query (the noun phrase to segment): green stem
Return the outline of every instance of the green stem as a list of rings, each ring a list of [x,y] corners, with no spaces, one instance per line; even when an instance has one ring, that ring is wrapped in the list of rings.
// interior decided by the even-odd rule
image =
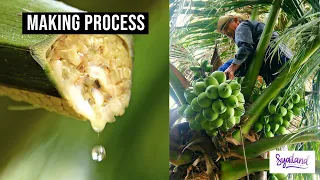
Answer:
[[[316,141],[320,141],[320,136],[313,132],[308,132],[310,133],[301,133],[299,134],[295,133],[288,135],[284,135],[278,136],[271,138],[267,138],[261,139],[253,143],[247,144],[245,146],[246,157],[249,158],[253,158],[257,157],[262,154],[282,146],[298,143],[303,142]],[[242,146],[238,146],[233,149],[233,150],[238,153],[242,155],[243,154],[243,150]]]
[[[1,53],[0,62],[1,66],[0,67],[0,84],[6,86],[29,91],[42,93],[43,94],[59,97],[61,97],[54,85],[50,80],[40,65],[35,61],[31,55],[29,50],[20,48],[21,49],[9,47],[2,46],[0,41],[0,55]]]
[[[244,134],[248,134],[250,130],[253,125],[258,119],[259,116],[271,100],[276,97],[285,86],[292,77],[297,70],[320,48],[320,46],[319,35],[314,41],[311,47],[307,48],[306,47],[307,51],[302,57],[298,57],[298,60],[291,65],[292,66],[287,66],[265,91],[261,94],[255,102],[249,107],[244,116],[244,119],[248,119],[246,123],[245,124],[241,126],[243,135]],[[238,130],[233,136],[234,138],[240,142],[241,138],[240,137],[240,133]]]
[[[169,83],[169,93],[171,97],[175,102],[176,104],[180,105],[180,101],[177,95],[171,85]]]
[[[265,53],[271,38],[274,27],[276,23],[276,19],[278,18],[279,13],[283,0],[275,0],[273,3],[271,10],[269,14],[268,19],[265,26],[259,42],[254,56],[252,60],[246,75],[244,79],[242,88],[242,92],[247,100],[248,100],[252,92],[253,88],[255,84],[261,68],[264,59]]]
[[[184,95],[184,91],[186,87],[190,86],[189,82],[187,81],[181,73],[181,72],[176,69],[171,63],[170,66],[170,72],[169,77],[170,81],[169,83],[177,97],[178,97],[180,104],[185,104],[187,103],[185,98]]]
[[[242,177],[246,176],[247,174],[246,168],[244,160],[233,160],[229,161],[225,161],[221,162],[221,171],[220,180],[232,180],[239,179]],[[256,172],[267,170],[269,169],[269,160],[267,159],[248,159],[247,162],[248,173],[250,174]]]
[[[251,20],[257,20],[258,18],[258,7],[259,6],[255,5],[254,4],[253,9],[251,13]]]

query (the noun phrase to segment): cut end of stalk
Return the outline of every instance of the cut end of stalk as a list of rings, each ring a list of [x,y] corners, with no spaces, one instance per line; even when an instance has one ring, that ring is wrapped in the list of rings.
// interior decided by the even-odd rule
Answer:
[[[125,110],[129,103],[131,92],[131,75],[132,65],[131,44],[124,39],[117,35],[62,35],[46,50],[46,67],[45,67],[63,98],[67,100],[70,106],[78,113],[90,121],[93,128],[96,132],[101,132],[107,123],[115,122],[115,116],[120,116],[124,114]]]

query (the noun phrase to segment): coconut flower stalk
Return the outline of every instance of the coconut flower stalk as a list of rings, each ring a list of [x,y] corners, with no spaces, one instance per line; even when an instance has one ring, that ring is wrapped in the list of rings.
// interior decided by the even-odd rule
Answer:
[[[251,20],[258,20],[259,12],[258,14],[259,9],[258,5],[254,5],[251,13],[251,18],[250,16]]]
[[[274,0],[273,4],[267,19],[266,25],[262,33],[261,38],[259,41],[256,51],[248,70],[243,82],[242,91],[247,101],[251,95],[254,86],[263,62],[265,54],[266,51],[271,38],[274,27],[275,27],[276,21],[275,21],[278,17],[283,0]]]
[[[0,18],[0,95],[4,95],[18,101],[24,101],[51,111],[85,120],[90,120],[93,129],[98,132],[102,131],[106,123],[110,123],[115,121],[115,116],[123,115],[125,110],[129,103],[131,91],[131,76],[133,52],[133,41],[132,36],[128,35],[25,35],[21,34],[22,17],[21,12],[81,12],[81,11],[60,2],[39,0],[33,1],[13,1],[1,2],[0,7],[2,16]]]

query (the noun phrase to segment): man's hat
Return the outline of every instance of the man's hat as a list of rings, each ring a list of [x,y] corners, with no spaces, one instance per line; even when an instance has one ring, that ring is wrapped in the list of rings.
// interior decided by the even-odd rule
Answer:
[[[244,15],[240,14],[228,14],[223,16],[222,16],[219,18],[217,28],[215,32],[219,33],[223,33],[221,31],[225,28],[227,24],[231,22],[231,20],[235,18],[236,17],[240,20],[245,20],[249,19]]]

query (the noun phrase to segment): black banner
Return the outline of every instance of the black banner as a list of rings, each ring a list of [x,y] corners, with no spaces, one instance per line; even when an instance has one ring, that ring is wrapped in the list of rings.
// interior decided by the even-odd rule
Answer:
[[[148,13],[83,13],[79,12],[75,13],[31,13],[22,13],[22,34],[148,34]]]

